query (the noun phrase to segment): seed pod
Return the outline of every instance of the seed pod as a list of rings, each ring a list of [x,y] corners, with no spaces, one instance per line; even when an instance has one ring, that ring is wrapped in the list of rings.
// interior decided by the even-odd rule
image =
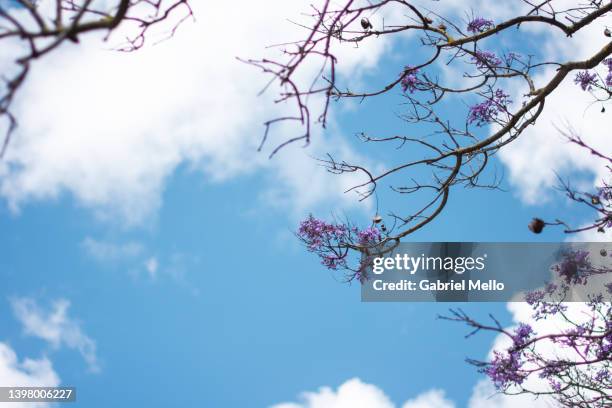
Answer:
[[[529,230],[536,234],[537,234],[541,233],[545,225],[545,222],[541,219],[537,218],[533,218],[531,222],[528,225]]]
[[[367,30],[372,28],[372,25],[367,18],[365,18],[365,17],[361,19],[361,25],[364,30]]]

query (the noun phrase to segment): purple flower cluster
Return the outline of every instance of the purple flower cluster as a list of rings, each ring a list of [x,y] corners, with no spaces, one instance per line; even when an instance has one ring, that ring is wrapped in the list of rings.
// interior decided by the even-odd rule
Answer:
[[[588,276],[588,270],[591,269],[591,264],[588,257],[589,253],[588,251],[580,250],[566,252],[561,263],[556,264],[551,268],[563,278],[567,284],[586,284]]]
[[[301,222],[298,231],[298,236],[307,243],[308,249],[311,251],[315,251],[319,249],[324,245],[333,242],[342,241],[348,236],[348,230],[346,226],[341,224],[331,224],[310,215],[309,218]]]
[[[608,58],[603,61],[603,64],[607,66],[608,71],[605,82],[607,87],[612,87],[612,58]]]
[[[494,353],[494,357],[487,367],[482,370],[492,381],[498,389],[504,389],[513,384],[521,384],[527,376],[522,370],[522,358],[521,353],[517,351],[505,354],[496,351]]]
[[[497,118],[500,113],[507,112],[507,106],[512,102],[510,99],[508,94],[504,93],[501,89],[497,89],[494,93],[492,97],[483,102],[470,107],[468,118],[468,123],[472,123],[476,122],[476,126],[483,126],[483,125],[491,122]]]
[[[514,341],[515,347],[521,347],[525,345],[531,336],[534,332],[532,328],[529,324],[520,323],[518,328],[515,331],[512,337],[513,341]]]
[[[592,86],[596,84],[597,80],[597,75],[594,73],[590,73],[587,71],[582,71],[578,73],[577,72],[574,82],[580,86],[584,91],[592,89]]]
[[[579,343],[583,343],[583,336],[588,335],[589,330],[582,325],[578,325],[571,329],[570,329],[565,332],[566,337],[561,337],[553,341],[556,343],[564,345],[564,346],[569,347],[575,348],[579,346]]]
[[[566,365],[561,362],[555,362],[551,361],[545,366],[543,368],[539,375],[540,378],[548,378],[552,377],[557,376],[564,371],[567,367]]]
[[[559,392],[561,389],[561,383],[557,381],[551,379],[549,382],[551,387],[555,392]]]
[[[418,77],[418,69],[416,69],[406,66],[400,83],[403,91],[412,93],[417,90],[417,86],[421,83]]]
[[[370,245],[379,242],[381,238],[381,233],[375,226],[371,226],[357,233],[359,244],[364,245]]]
[[[596,354],[597,358],[602,359],[612,359],[612,320],[608,320],[606,323],[606,330],[607,334],[600,340]]]
[[[532,306],[540,302],[544,299],[545,295],[544,291],[543,291],[535,290],[537,291],[532,291],[527,293],[525,296],[525,300],[528,304]]]
[[[600,199],[607,200],[611,200],[612,202],[612,187],[608,186],[603,186],[605,187],[599,187],[598,190],[598,196]]]
[[[525,301],[530,305],[535,307],[536,306],[545,299],[546,296],[550,296],[557,290],[557,286],[553,283],[547,283],[544,290],[538,290],[527,292],[525,297]]]
[[[481,17],[477,17],[468,23],[467,28],[468,31],[474,34],[483,32],[488,30],[494,27],[493,21]]]
[[[349,251],[346,244],[358,242],[360,245],[369,246],[379,243],[381,239],[381,233],[376,227],[371,226],[361,230],[355,227],[351,228],[345,224],[329,223],[325,221],[309,215],[308,218],[300,223],[297,233],[298,238],[305,243],[308,251],[316,253],[321,259],[321,263],[326,267],[333,270],[344,268],[351,269],[348,264],[348,259]]]
[[[496,67],[502,64],[501,58],[500,60],[495,53],[488,51],[476,51],[472,58],[472,62],[479,68],[487,68]]]
[[[322,258],[321,263],[327,268],[332,270],[336,270],[341,267],[346,267],[346,256],[342,256],[333,254],[334,255],[324,255],[320,258]]]
[[[597,373],[594,377],[595,381],[602,382],[611,378],[611,376],[610,371],[609,371],[606,369],[601,369],[601,370],[597,372]]]

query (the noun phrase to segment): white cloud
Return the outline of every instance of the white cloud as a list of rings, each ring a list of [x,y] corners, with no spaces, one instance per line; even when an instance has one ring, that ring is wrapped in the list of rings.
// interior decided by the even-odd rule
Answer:
[[[292,402],[277,404],[270,408],[395,408],[396,406],[382,390],[374,385],[365,383],[358,378],[353,378],[340,385],[336,391],[329,387],[321,387],[317,392],[305,392],[301,394],[299,403]],[[423,393],[415,398],[405,402],[402,408],[454,408],[455,404],[446,399],[443,391],[434,389]]]
[[[322,387],[316,392],[304,392],[301,396],[301,403],[284,403],[275,405],[271,408],[394,408],[395,406],[382,390],[374,385],[365,383],[357,378],[353,378],[340,385],[336,391],[328,387]]]
[[[554,400],[548,396],[536,397],[528,394],[518,395],[507,395],[496,393],[494,386],[488,379],[483,379],[475,386],[469,404],[469,408],[510,408],[518,406],[527,406],[535,408],[547,408],[555,405]],[[507,307],[515,324],[522,322],[531,325],[539,336],[562,332],[573,327],[559,314],[540,320],[536,320],[532,317],[533,311],[530,305],[524,302],[509,302]],[[547,358],[555,358],[571,360],[578,360],[581,356],[575,351],[567,347],[563,348],[549,340],[539,341],[535,346],[535,352]],[[572,303],[566,303],[567,309],[564,315],[571,321],[583,321],[586,316],[590,315],[588,306],[584,303],[576,302]],[[551,392],[551,388],[547,381],[533,375],[528,377],[522,386],[527,389],[540,392]],[[512,341],[506,336],[502,334],[496,338],[489,353],[489,358],[493,357],[493,351],[507,349]],[[525,366],[529,368],[529,363]]]
[[[158,267],[159,269],[159,264],[156,257],[149,257],[145,262],[145,268],[149,275],[150,279],[155,279],[157,275]]]
[[[338,201],[346,181],[328,174],[307,156],[343,150],[348,158],[356,155],[336,137],[318,135],[309,149],[290,148],[271,161],[255,151],[263,132],[262,122],[291,107],[272,103],[273,93],[260,98],[256,96],[268,79],[256,69],[237,61],[234,57],[257,57],[279,51],[265,49],[266,45],[301,38],[304,30],[288,22],[287,18],[309,9],[309,1],[269,1],[264,8],[258,3],[244,0],[239,2],[192,2],[198,21],[184,24],[173,39],[132,54],[104,51],[98,37],[92,36],[83,39],[80,46],[67,45],[37,62],[14,104],[20,125],[5,159],[0,165],[0,193],[16,211],[27,201],[52,199],[67,193],[102,217],[119,217],[120,222],[138,223],[153,214],[160,205],[166,179],[181,164],[205,174],[208,180],[221,180],[266,168],[277,197],[297,197],[287,201],[297,209],[320,202]],[[373,67],[385,48],[386,41],[373,41],[358,48],[346,46],[343,55],[351,55],[338,67],[346,76]],[[282,126],[271,138],[271,146],[297,130]]]
[[[612,229],[607,228],[604,233],[600,233],[595,229],[584,231],[571,235],[568,240],[578,242],[612,242]]]
[[[455,404],[451,401],[445,398],[445,393],[441,390],[434,389],[426,392],[413,399],[410,400],[405,403],[402,408],[454,408]]]
[[[605,162],[592,155],[586,150],[566,141],[559,132],[571,128],[594,148],[604,153],[612,152],[612,140],[609,136],[610,130],[610,113],[600,113],[601,104],[592,104],[593,97],[573,82],[574,74],[570,74],[554,93],[547,98],[545,109],[535,125],[530,127],[515,141],[500,151],[500,159],[509,168],[509,179],[522,200],[529,204],[540,203],[551,198],[561,199],[561,194],[550,195],[551,187],[556,187],[558,183],[555,172],[569,177],[573,184],[589,189],[594,185],[601,185],[601,180],[605,177],[609,178],[609,172],[605,167]],[[570,38],[555,36],[544,42],[549,57],[564,60],[579,60],[587,57],[603,46],[607,42],[598,23],[587,28]],[[552,68],[535,77],[536,86],[543,86],[555,72]],[[588,183],[576,176],[581,170],[589,174]],[[517,89],[514,98],[515,102],[520,100],[524,89]],[[605,78],[604,67],[600,66],[598,69]]]
[[[6,343],[0,342],[0,384],[4,387],[54,387],[60,385],[60,380],[57,374],[53,369],[51,361],[44,357],[40,359],[34,359],[26,358],[22,361],[19,360],[14,350]],[[0,407],[15,408],[27,407],[34,408],[41,408],[50,405],[45,403],[0,403]]]
[[[484,379],[479,381],[474,388],[468,404],[469,408],[514,408],[518,407],[541,408],[549,408],[554,405],[551,404],[551,400],[544,397],[538,398],[527,394],[511,396],[499,393],[488,379]]]
[[[40,338],[46,341],[54,348],[59,348],[63,346],[77,350],[84,359],[91,371],[96,372],[100,370],[96,352],[96,343],[82,331],[79,323],[68,316],[68,309],[70,306],[70,302],[64,299],[59,299],[53,302],[49,311],[43,310],[32,298],[15,298],[11,300],[11,304],[16,317],[23,324],[24,334]]]
[[[300,395],[300,402],[291,402],[275,405],[271,408],[391,408],[397,407],[381,389],[374,385],[365,383],[356,377],[340,385],[336,391],[329,387],[321,387],[317,392],[305,392]],[[475,384],[467,406],[469,408],[513,408],[521,406],[533,408],[549,408],[556,405],[550,396],[535,396],[530,394],[510,395],[499,393],[488,378],[482,378]],[[558,333],[570,328],[569,324],[559,315],[540,320],[533,319],[531,306],[524,302],[508,302],[507,307],[512,316],[513,324],[505,330],[512,331],[519,322],[530,324],[539,335]],[[452,408],[456,406],[454,402],[446,398],[443,390],[431,389],[403,403],[402,408]],[[549,358],[558,358],[575,359],[579,356],[567,348],[562,349],[550,341],[541,341],[535,346],[538,353]],[[568,308],[565,314],[570,320],[577,321],[583,320],[588,308],[583,302],[565,303]],[[548,392],[552,389],[547,381],[531,375],[523,384],[524,387],[535,391]],[[504,350],[510,346],[511,341],[506,335],[500,334],[494,341],[487,357],[492,359],[494,350]]]
[[[98,261],[106,262],[111,261],[116,261],[127,258],[132,258],[140,255],[144,252],[144,247],[141,243],[135,242],[129,242],[121,244],[99,240],[91,237],[86,237],[81,244],[87,253]]]

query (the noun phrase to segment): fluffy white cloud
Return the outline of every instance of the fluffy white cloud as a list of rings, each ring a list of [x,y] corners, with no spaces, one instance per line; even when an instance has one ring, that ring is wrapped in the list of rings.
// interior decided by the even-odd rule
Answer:
[[[353,378],[340,385],[336,391],[329,387],[321,387],[317,392],[305,392],[301,394],[299,403],[292,402],[275,405],[270,408],[395,408],[396,406],[382,390],[374,385],[365,383],[358,378]],[[432,389],[421,394],[415,398],[407,401],[402,406],[402,408],[454,408],[455,404],[446,398],[443,390]]]
[[[605,176],[609,180],[609,172],[605,167],[605,162],[592,155],[586,150],[566,141],[560,132],[567,132],[571,129],[593,147],[605,154],[612,151],[612,140],[609,136],[610,130],[610,120],[609,113],[600,113],[601,104],[592,104],[593,97],[573,82],[574,74],[570,74],[563,84],[547,99],[545,109],[535,125],[528,128],[519,139],[500,151],[500,158],[509,170],[509,179],[522,200],[529,204],[538,203],[550,198],[551,187],[556,187],[558,183],[555,172],[570,177],[572,183],[581,188],[592,189],[593,185],[600,185]],[[557,34],[548,41],[544,41],[546,53],[550,58],[559,58],[563,60],[579,60],[589,57],[602,47],[608,41],[602,34],[601,24],[596,24],[586,28],[570,38]],[[555,72],[552,68],[533,78],[537,86],[544,85]],[[579,179],[576,175],[582,171],[589,174],[589,180]],[[517,89],[513,100],[520,100],[523,89]],[[602,65],[598,69],[604,78],[606,71]],[[561,196],[556,193],[553,197],[558,200]]]
[[[441,390],[434,389],[426,392],[418,396],[414,399],[409,400],[404,404],[402,408],[454,408],[455,404],[451,401],[445,398],[445,393]]]
[[[322,387],[316,392],[305,392],[301,394],[300,401],[275,405],[270,408],[342,408],[346,407],[395,408],[396,406],[381,389],[374,385],[365,383],[355,377],[340,385],[336,391],[329,387]],[[518,395],[508,395],[499,393],[488,378],[483,378],[477,382],[473,389],[467,408],[513,408],[520,406],[535,408],[548,408],[556,404],[551,397],[526,394]],[[539,335],[544,335],[563,332],[571,327],[562,316],[551,316],[546,319],[536,320],[532,317],[533,310],[526,302],[508,302],[507,307],[512,316],[512,325],[505,330],[512,331],[519,322],[530,324]],[[443,390],[431,389],[404,403],[401,408],[453,408],[457,405],[446,398]],[[549,358],[564,358],[570,360],[579,358],[578,354],[567,348],[562,349],[550,341],[541,341],[536,346],[537,353]],[[584,303],[566,303],[567,309],[564,314],[572,321],[581,321],[588,312],[588,308]],[[549,392],[551,388],[547,381],[531,375],[523,384],[524,387],[534,391]],[[494,341],[487,357],[492,359],[494,350],[503,350],[511,346],[511,340],[505,335],[501,334]]]
[[[498,393],[492,383],[487,378],[479,381],[474,388],[468,404],[469,408],[514,408],[518,407],[541,408],[551,408],[551,400],[546,398],[537,398],[533,396],[525,394],[521,395],[513,395],[511,396]]]
[[[322,387],[316,392],[304,392],[301,396],[301,403],[282,403],[271,408],[394,408],[395,406],[382,390],[374,385],[365,383],[357,378],[353,378],[340,385],[336,391],[328,387]]]
[[[239,62],[235,57],[256,57],[280,51],[264,49],[267,45],[299,38],[304,30],[285,20],[309,8],[309,1],[268,1],[264,7],[260,3],[243,0],[238,2],[192,2],[197,22],[185,22],[173,39],[131,54],[110,52],[96,36],[85,37],[80,46],[69,44],[36,63],[27,82],[18,95],[14,108],[20,123],[5,160],[0,163],[0,193],[16,211],[27,201],[53,198],[68,193],[103,217],[117,216],[124,222],[139,223],[159,207],[166,178],[183,162],[192,170],[204,172],[208,180],[221,180],[265,168],[274,188],[271,196],[299,210],[314,203],[337,201],[348,181],[328,174],[309,157],[342,151],[347,159],[356,154],[335,135],[317,136],[308,151],[293,145],[272,161],[255,151],[263,132],[262,122],[288,110],[291,106],[272,103],[273,94],[256,97],[268,79],[255,68]],[[338,67],[343,74],[350,76],[373,67],[385,48],[386,41],[373,41],[358,48],[347,45],[342,53],[348,56]],[[297,130],[281,127],[271,138],[271,147]],[[2,49],[0,56],[6,59],[8,51]],[[314,73],[314,67],[309,67],[304,74]]]
[[[17,386],[22,387],[52,387],[60,385],[60,380],[57,374],[53,369],[51,361],[45,357],[38,359],[25,358],[23,361],[19,361],[18,357],[14,350],[6,343],[0,342],[0,384],[5,387]],[[48,406],[48,404],[42,403],[0,403],[0,407],[15,408],[27,407],[34,408],[40,408]]]
[[[22,323],[25,334],[43,339],[49,343],[52,347],[57,348],[64,346],[78,351],[82,356],[87,364],[89,369],[94,372],[99,371],[99,365],[96,353],[96,345],[94,341],[83,332],[78,322],[68,316],[68,309],[71,303],[64,299],[59,299],[53,302],[49,311],[42,309],[33,298],[16,298],[11,300],[11,304],[16,317]]]

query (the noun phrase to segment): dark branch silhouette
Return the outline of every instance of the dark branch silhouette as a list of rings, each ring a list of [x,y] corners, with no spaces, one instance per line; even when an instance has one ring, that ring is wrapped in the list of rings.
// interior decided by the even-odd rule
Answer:
[[[347,1],[339,4],[325,1],[310,14],[311,24],[302,26],[305,30],[304,40],[281,45],[282,57],[275,59],[246,60],[273,78],[283,89],[276,102],[292,102],[296,113],[266,121],[262,146],[269,142],[272,129],[281,122],[295,122],[304,130],[300,135],[282,141],[272,147],[272,156],[290,143],[310,141],[314,124],[326,127],[331,102],[375,98],[393,91],[404,96],[401,118],[410,124],[420,124],[409,134],[372,135],[364,131],[357,134],[362,142],[388,145],[406,150],[406,161],[378,172],[358,163],[351,163],[328,156],[320,160],[332,174],[357,173],[365,176],[365,182],[346,191],[358,191],[362,200],[371,196],[383,182],[397,193],[407,195],[430,191],[430,197],[415,210],[405,214],[391,214],[393,227],[381,234],[383,243],[395,242],[426,225],[442,212],[454,187],[497,188],[500,180],[495,176],[491,181],[482,180],[493,156],[502,148],[515,140],[530,126],[536,122],[544,110],[547,98],[554,94],[563,82],[572,82],[591,94],[595,103],[606,104],[612,96],[612,43],[607,23],[612,10],[610,1],[589,1],[564,9],[553,0],[535,3],[525,0],[526,11],[505,21],[494,21],[482,16],[472,16],[465,20],[451,16],[444,16],[404,0],[382,0],[369,2]],[[412,41],[423,50],[421,61],[414,57],[398,68],[396,76],[377,89],[356,89],[350,78],[339,78],[337,74],[337,49],[342,42],[357,46],[365,42],[410,33],[416,34],[401,41]],[[525,25],[539,25],[551,28],[559,41],[572,36],[589,26],[596,25],[601,31],[601,41],[595,53],[582,60],[547,60],[544,55],[526,55],[497,49],[485,40],[493,37],[500,44],[505,36],[526,36],[516,29]],[[468,85],[454,87],[442,81],[436,71],[441,63],[462,74]],[[466,106],[464,120],[453,120],[444,104],[451,98]],[[307,64],[319,64],[316,76],[304,82],[299,69]],[[431,180],[417,180],[413,176],[420,167],[431,169]],[[553,68],[554,72],[544,83],[538,84],[534,77]],[[508,89],[526,89],[520,100],[512,101]],[[409,182],[404,185],[393,185],[391,179],[398,175]],[[320,106],[308,102],[315,95],[322,101]],[[367,254],[367,248],[356,244],[354,249]],[[608,69],[608,75],[601,76],[596,70]],[[598,221],[597,228],[607,228],[607,223]]]

